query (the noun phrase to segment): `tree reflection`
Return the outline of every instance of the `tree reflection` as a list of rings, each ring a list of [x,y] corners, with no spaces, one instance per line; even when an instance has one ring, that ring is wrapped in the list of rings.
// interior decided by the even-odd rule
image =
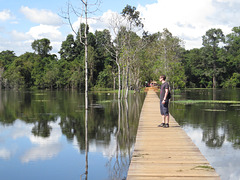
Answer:
[[[126,100],[122,101],[118,100],[118,126],[116,132],[116,152],[115,156],[111,158],[108,162],[107,166],[109,167],[109,175],[110,175],[109,179],[122,179],[126,178],[128,168],[130,163],[131,157],[131,151],[135,141],[138,124],[141,108],[140,103],[142,106],[143,102],[143,99],[139,98],[141,97],[137,95],[132,95]]]
[[[81,154],[85,154],[85,170],[81,177],[87,179],[88,177],[88,160],[89,142],[103,143],[106,148],[110,148],[114,140],[116,144],[114,155],[108,162],[109,174],[110,177],[122,179],[126,175],[131,155],[131,150],[135,142],[135,140],[141,108],[145,97],[143,94],[130,94],[127,101],[116,100],[116,94],[98,93],[90,93],[88,103],[89,101],[89,106],[88,110],[85,110],[84,101],[84,95],[73,91],[35,91],[37,92],[17,93],[8,92],[4,93],[0,96],[1,100],[0,107],[0,123],[10,125],[17,119],[33,125],[32,132],[35,136],[48,137],[51,135],[52,130],[51,123],[59,120],[59,126],[61,129],[62,135],[64,135],[70,143],[76,140]]]
[[[128,154],[128,145],[126,137],[126,132],[127,128],[126,123],[128,120],[128,116],[124,116],[127,115],[124,113],[128,111],[128,106],[126,106],[127,102],[125,99],[123,103],[119,98],[118,101],[118,124],[116,132],[116,141],[115,156],[111,157],[107,164],[107,165],[109,169],[109,175],[110,179],[123,179],[123,175],[124,173],[128,167],[128,165],[129,159],[126,158],[126,154]],[[123,144],[127,147],[125,151],[123,148]],[[125,105],[123,104],[125,101]]]
[[[45,138],[50,136],[50,131],[51,133],[52,128],[49,124],[48,126],[48,122],[44,121],[41,121],[34,123],[34,127],[32,129],[32,133],[36,136],[40,136]]]
[[[201,128],[203,132],[202,141],[204,141],[207,146],[211,148],[218,148],[222,147],[225,141],[231,142],[234,148],[240,148],[240,126],[239,115],[240,117],[239,105],[233,106],[235,105],[224,103],[218,103],[220,104],[212,103],[184,104],[174,103],[174,101],[171,105],[171,112],[172,114],[181,126],[185,125],[190,126],[194,128]],[[231,96],[230,90],[227,90],[228,93],[222,93],[226,90],[212,89],[214,90],[192,90],[192,95],[190,90],[188,92],[188,96],[183,96],[179,98],[186,98],[192,97],[192,99],[196,98],[196,99],[200,98],[217,100],[221,99],[222,100],[229,99],[234,100],[238,100],[240,96],[235,93]],[[203,95],[205,97],[198,97]],[[234,93],[237,90],[233,90]]]
[[[203,138],[202,140],[207,143],[205,144],[209,147],[218,147],[218,148],[222,146],[225,139],[225,133],[222,134],[224,135],[219,135],[219,121],[217,119],[216,112],[211,112],[211,119],[208,124],[209,126],[204,128],[203,131]]]
[[[88,108],[85,108],[85,171],[82,175],[81,173],[80,179],[83,180],[81,179],[87,180],[88,178]],[[86,102],[85,105],[86,106],[88,106]]]

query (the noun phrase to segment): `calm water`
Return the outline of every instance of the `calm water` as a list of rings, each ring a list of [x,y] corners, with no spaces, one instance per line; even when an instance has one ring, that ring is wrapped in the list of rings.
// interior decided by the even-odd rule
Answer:
[[[200,90],[187,90],[182,92],[178,95],[174,96],[174,100],[171,104],[171,112],[175,119],[180,124],[210,163],[221,177],[222,180],[240,180],[240,109],[240,103],[226,102],[229,101],[240,101],[240,89],[210,90],[202,89]],[[221,103],[208,103],[204,102],[188,104],[179,103],[178,100],[221,100],[226,101]]]
[[[132,152],[134,146],[140,112],[146,94],[137,95],[131,94],[127,102],[117,102],[117,94],[99,93],[89,93],[89,109],[87,113],[87,126],[85,126],[84,94],[76,92],[62,91],[17,92],[9,91],[0,91],[0,180],[44,180],[56,179],[59,180],[72,180],[87,179],[91,180],[100,179],[123,179],[126,177]]]

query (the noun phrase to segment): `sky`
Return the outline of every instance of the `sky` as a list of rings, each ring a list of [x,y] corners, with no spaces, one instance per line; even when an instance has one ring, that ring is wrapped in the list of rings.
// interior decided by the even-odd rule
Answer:
[[[205,35],[206,31],[212,28],[220,28],[223,32],[226,35],[232,32],[232,28],[240,26],[240,0],[127,0],[101,0],[98,10],[88,16],[90,17],[88,22],[90,27],[90,31],[94,33],[97,30],[109,29],[109,19],[115,13],[120,14],[126,5],[134,6],[140,13],[144,26],[144,30],[152,34],[158,32],[163,32],[163,28],[167,28],[173,35],[178,37],[183,40],[186,49],[198,48],[202,47],[202,36]],[[18,56],[28,52],[32,52],[31,43],[35,40],[45,38],[49,39],[53,48],[51,54],[58,54],[61,47],[61,43],[65,40],[68,34],[73,34],[69,24],[63,17],[67,9],[67,3],[71,2],[76,10],[81,9],[81,0],[42,0],[38,1],[34,0],[0,0],[0,51],[11,50]],[[72,23],[75,28],[79,23],[79,18],[72,16]],[[92,6],[92,11],[96,10],[96,6]],[[97,1],[95,0],[88,0],[89,3]]]

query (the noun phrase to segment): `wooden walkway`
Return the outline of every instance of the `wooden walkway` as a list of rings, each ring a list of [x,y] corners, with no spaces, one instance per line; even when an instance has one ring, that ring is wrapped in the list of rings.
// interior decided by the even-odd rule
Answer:
[[[148,92],[142,108],[136,140],[135,147],[132,157],[128,173],[127,180],[153,180],[157,179],[180,180],[211,180],[220,179],[219,175],[218,175],[188,136],[171,115],[170,118],[170,127],[168,128],[156,127],[161,123],[159,98],[153,90],[149,90]]]

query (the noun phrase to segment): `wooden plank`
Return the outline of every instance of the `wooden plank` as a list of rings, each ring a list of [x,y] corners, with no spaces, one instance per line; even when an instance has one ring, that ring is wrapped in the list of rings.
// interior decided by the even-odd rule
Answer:
[[[127,178],[129,180],[153,180],[157,179],[176,180],[188,180],[192,179],[197,180],[211,180],[220,179],[219,176],[189,137],[188,136],[171,115],[170,118],[170,128],[157,127],[161,122],[159,97],[151,88],[148,92],[142,108],[136,140],[135,146],[130,165]]]

